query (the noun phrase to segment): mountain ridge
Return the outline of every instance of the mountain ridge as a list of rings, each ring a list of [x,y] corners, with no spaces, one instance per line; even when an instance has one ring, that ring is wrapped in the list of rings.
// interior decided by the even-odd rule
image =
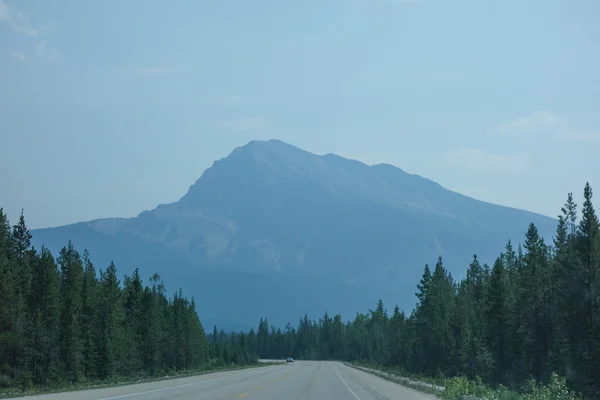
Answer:
[[[355,163],[367,168],[378,169],[386,169],[393,172],[399,172],[409,177],[419,179],[435,187],[452,193],[459,196],[473,201],[507,209],[514,211],[534,214],[546,218],[550,218],[556,221],[555,218],[533,211],[489,202],[475,198],[447,188],[434,180],[424,177],[418,174],[408,173],[401,168],[389,163],[368,164],[359,160],[351,159],[332,153],[327,153],[323,155],[318,155],[299,148],[291,144],[286,143],[278,139],[271,139],[267,140],[251,140],[245,145],[237,147],[227,156],[213,162],[213,164],[208,168],[204,172],[193,184],[189,186],[187,192],[178,200],[173,202],[158,204],[155,208],[142,211],[135,216],[131,217],[102,217],[87,221],[78,222],[35,229],[37,231],[47,229],[59,228],[72,225],[89,223],[97,221],[108,220],[130,220],[136,218],[145,213],[151,212],[157,209],[177,203],[181,201],[188,196],[193,189],[204,176],[206,172],[212,169],[222,161],[227,159],[239,151],[255,145],[274,144],[278,146],[286,147],[306,154],[315,158],[335,158],[347,162]]]

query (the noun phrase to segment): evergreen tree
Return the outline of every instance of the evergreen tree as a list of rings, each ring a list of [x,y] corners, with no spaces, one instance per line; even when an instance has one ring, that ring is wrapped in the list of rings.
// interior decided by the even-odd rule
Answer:
[[[98,281],[95,268],[90,258],[87,250],[84,250],[83,263],[84,267],[81,296],[82,313],[81,320],[82,354],[82,366],[84,376],[88,379],[92,379],[97,378],[98,346],[99,318],[98,309],[99,304],[98,293]]]
[[[125,276],[124,299],[125,317],[123,329],[124,329],[123,345],[125,352],[123,357],[126,364],[125,368],[132,373],[139,370],[142,365],[142,355],[144,351],[144,343],[142,339],[144,332],[143,321],[142,317],[143,313],[142,306],[144,289],[142,280],[137,267],[131,277]]]
[[[13,333],[16,340],[11,357],[15,375],[23,387],[28,385],[31,378],[31,374],[28,365],[31,358],[31,345],[29,341],[32,332],[31,317],[29,314],[28,301],[30,293],[32,272],[31,265],[35,256],[35,251],[31,250],[31,240],[32,236],[26,225],[22,209],[18,222],[13,228],[12,239],[14,248],[13,277],[12,285],[15,291],[15,301],[13,315]]]
[[[111,262],[106,271],[100,271],[100,302],[99,306],[100,316],[99,320],[100,324],[98,356],[98,370],[100,378],[105,379],[110,379],[115,377],[117,373],[124,372],[123,357],[124,350],[123,345],[123,335],[124,313],[122,301],[120,283],[118,279],[115,265]]]
[[[584,189],[584,202],[582,207],[581,218],[577,231],[575,244],[577,257],[579,261],[582,300],[580,317],[581,329],[580,347],[579,352],[582,356],[580,360],[584,376],[584,385],[592,385],[600,380],[600,268],[600,247],[598,247],[600,232],[599,221],[592,203],[592,190],[588,182]]]
[[[2,208],[0,208],[0,378],[10,380],[13,376],[14,372],[13,355],[15,351],[15,346],[16,338],[13,326],[14,324],[14,309],[16,305],[14,286],[15,279],[13,273],[14,248],[11,230],[9,222]]]
[[[490,374],[491,378],[494,382],[499,382],[506,383],[503,375],[509,368],[509,359],[507,356],[510,350],[508,343],[509,340],[507,330],[510,326],[509,317],[511,311],[508,296],[509,290],[506,269],[504,263],[504,258],[502,254],[495,262],[492,270],[487,299],[486,312],[489,343],[489,348],[493,357],[493,369]]]
[[[81,322],[82,310],[81,298],[83,269],[82,261],[80,256],[69,240],[68,245],[61,250],[58,259],[58,263],[60,267],[60,295],[61,301],[60,320],[59,349],[60,358],[63,366],[63,376],[67,379],[74,382],[80,380],[82,375],[82,361],[83,357],[82,350]]]
[[[539,235],[536,226],[530,223],[525,240],[524,247],[526,252],[523,258],[524,263],[521,272],[520,298],[521,322],[520,326],[523,338],[522,359],[529,364],[524,365],[525,371],[532,374],[538,381],[548,377],[547,365],[551,341],[552,323],[551,319],[550,274],[547,248],[543,240]]]
[[[20,313],[24,312],[26,300],[29,294],[31,275],[31,269],[29,257],[32,253],[30,252],[32,236],[25,222],[23,211],[21,211],[18,224],[14,225],[12,237],[13,241],[15,260],[16,274],[18,278],[16,282],[17,298],[18,302],[22,303],[19,310]]]
[[[34,258],[31,287],[28,300],[29,314],[31,321],[31,352],[28,367],[32,374],[33,384],[45,384],[57,378],[59,366],[58,341],[59,327],[60,297],[60,280],[57,266],[53,257],[49,250],[42,247],[40,255]]]

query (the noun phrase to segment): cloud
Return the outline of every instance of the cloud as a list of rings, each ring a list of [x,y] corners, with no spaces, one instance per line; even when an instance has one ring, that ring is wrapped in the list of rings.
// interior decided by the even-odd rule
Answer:
[[[55,61],[59,59],[59,51],[45,39],[40,37],[41,31],[33,27],[28,17],[23,14],[15,7],[4,0],[0,0],[0,21],[7,24],[14,30],[25,34],[33,38],[32,40],[36,40],[33,50],[31,54],[26,54],[20,51],[13,51],[10,55],[12,59],[21,62],[27,62],[36,60],[51,61]]]
[[[31,24],[28,18],[14,7],[14,6],[7,4],[4,0],[0,0],[0,20],[6,23],[12,27],[16,31],[18,31],[30,36],[38,36],[39,30],[35,29]]]
[[[236,120],[225,121],[220,123],[220,126],[225,129],[243,131],[258,131],[262,130],[266,128],[268,124],[267,118],[260,116],[254,116],[252,117]]]
[[[531,115],[518,118],[512,121],[502,124],[496,128],[496,132],[502,134],[527,134],[557,129],[563,122],[562,118],[547,111],[537,111]]]
[[[185,67],[149,67],[145,68],[141,68],[136,70],[136,74],[149,76],[156,75],[163,75],[176,74],[190,71],[190,69]]]
[[[521,172],[533,164],[533,159],[531,155],[526,152],[507,154],[491,153],[482,149],[465,147],[452,150],[444,154],[444,160],[447,166],[457,170],[481,173],[509,173],[509,174]]]
[[[583,142],[600,142],[600,132],[582,132],[570,126],[564,118],[548,111],[538,111],[528,116],[524,116],[500,125],[493,131],[500,135],[510,135],[523,137],[528,136],[543,135],[542,139],[550,139],[566,141]]]
[[[28,61],[28,60],[24,53],[23,53],[19,51],[13,51],[12,53],[11,51],[10,57],[14,60],[19,61],[17,62],[22,62],[24,63]]]

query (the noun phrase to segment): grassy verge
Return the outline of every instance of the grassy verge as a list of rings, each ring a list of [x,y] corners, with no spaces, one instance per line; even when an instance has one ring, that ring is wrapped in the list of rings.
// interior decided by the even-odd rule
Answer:
[[[172,372],[162,375],[152,377],[148,376],[121,378],[108,381],[104,381],[84,382],[62,386],[50,387],[36,387],[23,390],[16,388],[8,388],[0,389],[0,399],[9,398],[14,398],[26,396],[58,393],[115,387],[135,384],[175,379],[202,375],[211,373],[263,367],[279,364],[274,362],[259,362],[259,363],[241,366],[229,366],[205,368],[178,372]]]
[[[537,385],[532,381],[522,393],[515,392],[501,385],[494,387],[483,384],[480,379],[470,380],[464,377],[442,378],[427,378],[415,376],[408,376],[396,370],[378,369],[356,363],[346,363],[347,365],[397,383],[444,399],[457,400],[574,400],[581,399],[578,395],[568,389],[564,378],[553,374],[548,385]]]
[[[422,392],[440,396],[445,390],[443,383],[439,379],[427,378],[406,374],[396,370],[390,369],[375,368],[371,366],[354,362],[346,362],[345,364],[349,366],[385,379]]]

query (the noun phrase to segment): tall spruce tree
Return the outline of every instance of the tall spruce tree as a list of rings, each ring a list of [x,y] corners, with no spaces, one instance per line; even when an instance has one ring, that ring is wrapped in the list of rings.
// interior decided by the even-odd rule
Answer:
[[[115,264],[111,262],[106,271],[100,271],[100,298],[99,303],[100,319],[100,329],[98,341],[99,346],[98,351],[98,370],[100,378],[105,379],[111,379],[115,377],[120,373],[127,372],[124,367],[123,358],[124,353],[123,338],[124,312],[120,284],[117,275]]]
[[[82,361],[83,357],[82,350],[81,322],[82,312],[81,296],[82,288],[83,266],[81,258],[70,240],[68,245],[61,249],[58,259],[58,263],[60,267],[60,296],[61,300],[59,346],[59,353],[63,368],[63,376],[68,380],[74,382],[79,381],[82,377]]]
[[[60,304],[60,279],[56,263],[48,248],[42,247],[40,254],[33,259],[32,268],[32,279],[28,302],[30,321],[32,329],[30,339],[31,343],[29,363],[28,367],[31,372],[33,383],[40,385],[50,383],[58,377],[59,369],[59,355],[58,351]]]
[[[14,328],[14,315],[16,306],[15,281],[13,264],[14,260],[14,251],[12,235],[10,224],[7,217],[2,208],[0,208],[0,376],[7,380],[11,380],[14,375],[13,355],[15,351],[15,346],[16,338]]]
[[[13,276],[12,284],[14,285],[15,295],[15,302],[13,324],[13,332],[16,340],[11,357],[13,366],[16,377],[24,388],[30,383],[31,375],[28,364],[31,359],[31,344],[29,341],[32,332],[31,317],[29,314],[28,302],[31,286],[32,269],[31,265],[35,256],[35,251],[31,250],[31,240],[32,236],[26,224],[22,209],[17,225],[13,226],[12,240],[14,249]]]
[[[485,308],[487,324],[489,344],[489,348],[493,358],[493,366],[490,375],[492,381],[500,383],[506,383],[504,373],[509,367],[509,359],[506,354],[510,352],[508,334],[507,329],[511,326],[508,319],[511,311],[508,296],[509,289],[506,268],[504,264],[504,257],[502,254],[495,262],[492,271],[489,286],[487,293],[487,303]]]
[[[97,374],[98,350],[99,316],[98,310],[99,304],[99,285],[95,268],[90,258],[88,251],[84,250],[83,261],[84,268],[81,295],[82,314],[81,319],[82,355],[82,366],[84,376],[89,380],[98,378]]]
[[[576,236],[576,250],[579,261],[582,296],[581,313],[581,346],[580,351],[582,355],[580,364],[584,370],[584,385],[591,385],[595,382],[600,381],[600,279],[600,248],[598,248],[599,234],[599,222],[592,201],[592,189],[587,182],[584,189],[584,200],[579,224]]]

